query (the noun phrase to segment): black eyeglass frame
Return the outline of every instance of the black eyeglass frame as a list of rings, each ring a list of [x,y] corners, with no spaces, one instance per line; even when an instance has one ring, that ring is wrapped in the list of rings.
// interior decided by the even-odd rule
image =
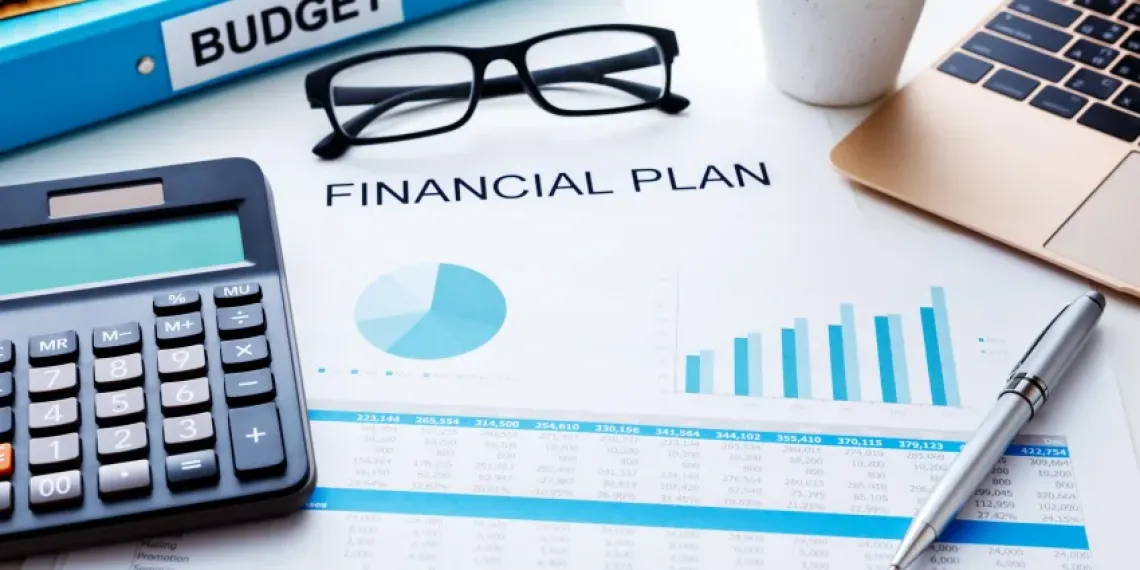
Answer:
[[[324,109],[334,131],[334,137],[349,145],[366,145],[398,142],[437,135],[459,129],[471,119],[481,98],[496,95],[483,92],[488,83],[485,77],[486,70],[493,61],[506,60],[515,67],[517,75],[492,80],[508,79],[521,84],[522,90],[543,110],[556,115],[572,117],[608,115],[654,109],[660,109],[671,114],[679,112],[688,106],[688,100],[672,94],[672,63],[680,53],[676,33],[670,29],[632,24],[604,24],[565,29],[542,34],[517,43],[486,47],[444,46],[420,46],[368,52],[338,61],[309,73],[305,80],[306,93],[311,109]],[[446,53],[462,56],[472,64],[473,80],[466,111],[460,119],[450,124],[423,131],[383,137],[360,138],[345,131],[334,110],[332,91],[334,78],[341,71],[368,62],[391,57],[427,53]],[[543,97],[526,60],[529,49],[540,42],[557,38],[594,32],[612,32],[641,33],[653,40],[663,57],[665,80],[659,96],[654,100],[616,108],[577,110],[559,108]]]

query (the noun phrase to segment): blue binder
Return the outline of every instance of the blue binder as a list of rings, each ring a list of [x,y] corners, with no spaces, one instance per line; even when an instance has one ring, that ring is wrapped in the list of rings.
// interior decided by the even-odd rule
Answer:
[[[0,22],[0,154],[29,144],[276,65],[305,54],[374,31],[420,20],[478,0],[91,0],[81,3]]]

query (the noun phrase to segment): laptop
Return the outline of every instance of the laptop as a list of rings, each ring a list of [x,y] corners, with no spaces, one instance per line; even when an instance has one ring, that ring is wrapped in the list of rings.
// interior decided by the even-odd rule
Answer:
[[[854,181],[1127,294],[1140,297],[1140,0],[1005,0],[928,70],[895,94],[831,151],[832,166]]]

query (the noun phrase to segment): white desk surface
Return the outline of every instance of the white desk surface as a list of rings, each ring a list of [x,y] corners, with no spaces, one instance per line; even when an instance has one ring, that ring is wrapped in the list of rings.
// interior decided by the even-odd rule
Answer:
[[[836,141],[853,127],[874,107],[837,110],[814,109],[785,101],[764,82],[764,67],[755,0],[495,0],[397,33],[369,40],[257,76],[0,158],[0,185],[228,156],[248,156],[261,164],[278,193],[290,191],[290,174],[296,168],[336,168],[329,165],[296,165],[297,157],[328,131],[323,113],[307,111],[301,83],[305,72],[345,54],[399,44],[446,43],[487,44],[513,41],[544,31],[581,24],[625,21],[667,26],[678,31],[682,53],[676,89],[695,101],[690,113],[710,120],[731,121],[740,110],[773,113],[772,105],[826,118]],[[903,69],[902,82],[920,72],[955,43],[995,5],[995,0],[929,0]],[[1112,294],[1109,309],[1102,325],[1128,411],[1133,432],[1140,435],[1140,352],[1132,348],[1140,345],[1140,304]],[[960,232],[853,187],[836,175],[837,200],[851,199],[854,213],[866,226],[896,232],[903,240],[908,232]],[[407,153],[392,146],[357,150],[348,156],[365,160]],[[481,129],[495,120],[491,113],[479,114],[467,129]],[[818,148],[818,168],[827,170],[827,148]],[[535,106],[527,119],[532,124],[547,120]],[[510,136],[488,131],[496,143]],[[515,140],[509,151],[527,150]],[[405,165],[418,162],[401,155]],[[432,163],[418,156],[420,166]],[[962,239],[977,239],[962,233]]]

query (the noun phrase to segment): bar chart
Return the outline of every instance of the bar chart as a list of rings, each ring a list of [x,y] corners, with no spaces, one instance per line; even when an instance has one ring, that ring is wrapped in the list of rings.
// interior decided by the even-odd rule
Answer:
[[[840,303],[832,321],[819,324],[807,318],[793,318],[777,331],[771,345],[763,331],[743,331],[732,339],[730,356],[719,354],[714,350],[697,350],[686,354],[684,360],[684,393],[813,400],[851,401],[879,401],[891,404],[915,404],[914,392],[922,390],[924,403],[950,407],[961,406],[946,291],[942,286],[930,288],[930,302],[909,313],[860,314],[854,303]],[[765,370],[772,372],[773,366],[766,366],[765,346],[776,349],[772,356],[779,365],[779,391],[765,390]],[[732,382],[731,391],[715,390],[714,379],[718,366],[730,367]],[[877,378],[868,378],[860,360],[861,354],[876,358]],[[925,363],[925,378],[916,377],[910,366],[912,358]],[[904,333],[904,324],[917,326],[921,342],[914,335],[908,340]],[[812,393],[825,385],[830,393]],[[812,369],[814,364],[826,363],[826,369]],[[815,381],[821,374],[826,375],[827,383]],[[873,400],[864,397],[869,393],[877,394]],[[868,389],[868,383],[877,383],[875,389]],[[860,337],[859,331],[875,333]]]

